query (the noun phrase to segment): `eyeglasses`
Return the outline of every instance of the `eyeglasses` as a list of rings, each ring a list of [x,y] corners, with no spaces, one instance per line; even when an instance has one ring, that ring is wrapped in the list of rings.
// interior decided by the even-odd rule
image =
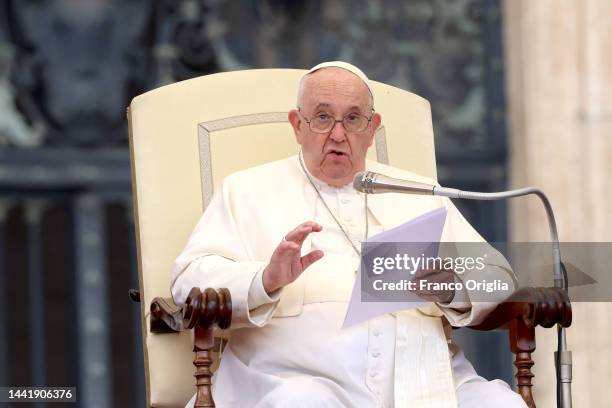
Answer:
[[[331,115],[324,113],[318,113],[317,115],[310,119],[303,115],[300,108],[298,108],[298,112],[302,115],[312,131],[316,133],[327,133],[331,131],[337,123],[341,123],[347,132],[356,133],[360,132],[366,129],[372,119],[372,116],[368,117],[355,112],[350,113],[346,115],[341,119],[337,119]]]

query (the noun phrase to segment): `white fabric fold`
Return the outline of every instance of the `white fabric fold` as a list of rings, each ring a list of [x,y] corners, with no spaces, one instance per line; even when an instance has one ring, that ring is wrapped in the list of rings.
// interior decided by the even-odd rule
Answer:
[[[453,408],[457,406],[448,346],[440,318],[419,316],[418,312],[414,311],[395,312],[396,322],[394,397],[394,407],[399,408]]]

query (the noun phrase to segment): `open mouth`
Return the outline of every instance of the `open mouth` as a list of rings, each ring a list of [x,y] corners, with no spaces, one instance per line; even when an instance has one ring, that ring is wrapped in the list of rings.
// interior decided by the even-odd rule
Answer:
[[[348,155],[344,152],[339,150],[331,150],[327,153],[330,155],[333,157],[334,157],[338,158],[347,156]]]

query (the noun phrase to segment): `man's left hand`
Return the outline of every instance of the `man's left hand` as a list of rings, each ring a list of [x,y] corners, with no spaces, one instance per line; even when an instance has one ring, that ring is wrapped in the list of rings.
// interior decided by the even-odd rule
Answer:
[[[423,269],[416,272],[412,281],[416,282],[416,287],[413,292],[423,299],[428,301],[442,303],[450,303],[454,297],[454,290],[450,289],[446,289],[436,290],[436,286],[443,288],[452,287],[455,281],[454,277],[455,273],[452,269]],[[425,284],[420,284],[422,280]]]

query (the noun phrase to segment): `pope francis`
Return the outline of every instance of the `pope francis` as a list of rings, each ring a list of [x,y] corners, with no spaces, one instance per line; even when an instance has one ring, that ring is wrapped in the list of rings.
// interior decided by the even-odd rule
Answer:
[[[316,65],[300,81],[296,108],[288,116],[301,150],[299,155],[229,175],[216,193],[175,264],[172,275],[172,295],[178,304],[183,302],[192,287],[228,287],[232,296],[232,332],[213,380],[213,396],[218,407],[409,407],[413,408],[524,407],[524,401],[500,380],[488,381],[479,376],[450,338],[449,324],[460,326],[478,323],[495,304],[458,302],[452,292],[418,294],[430,302],[428,307],[385,315],[348,328],[341,328],[360,256],[360,242],[372,235],[395,226],[435,208],[446,207],[447,215],[442,241],[481,242],[481,238],[447,198],[387,194],[366,196],[352,188],[353,175],[366,169],[396,177],[435,183],[415,174],[365,160],[366,154],[382,116],[376,112],[367,77],[360,69],[341,61]],[[482,273],[513,285],[507,263],[489,261]],[[453,279],[452,271],[425,271],[429,278],[443,282]]]

